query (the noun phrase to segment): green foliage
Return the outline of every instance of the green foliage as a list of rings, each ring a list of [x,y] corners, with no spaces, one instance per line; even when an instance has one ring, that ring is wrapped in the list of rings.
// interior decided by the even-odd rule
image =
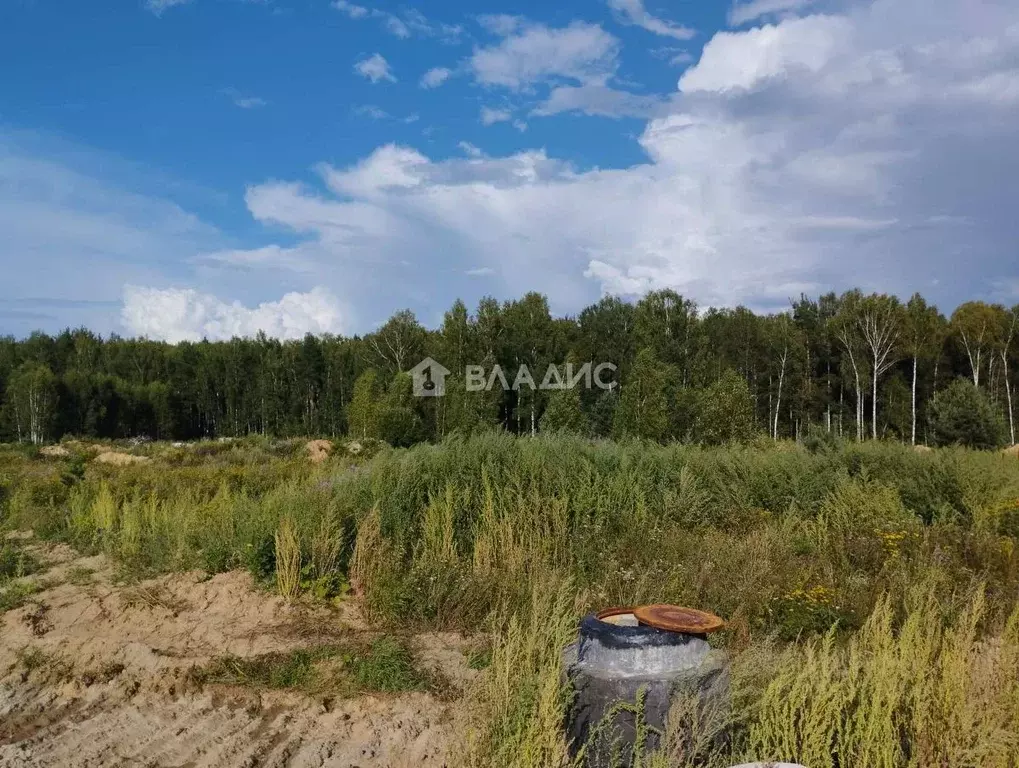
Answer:
[[[616,437],[634,437],[662,441],[669,436],[670,423],[668,395],[670,384],[674,385],[675,372],[661,362],[651,349],[643,349],[637,355],[629,379],[622,388],[618,406],[614,414],[613,432]]]
[[[14,371],[7,384],[3,410],[9,429],[19,442],[23,440],[39,445],[51,436],[57,417],[57,381],[52,371],[47,365],[37,362],[27,361]]]
[[[362,691],[395,692],[419,689],[425,686],[425,678],[416,668],[413,655],[405,644],[390,636],[383,636],[373,641],[369,647],[347,653],[344,659],[344,667],[358,689]]]
[[[973,448],[984,449],[1000,447],[1004,439],[1005,429],[1001,415],[981,390],[969,381],[959,378],[935,396],[931,409],[931,427],[935,442],[939,445],[963,445]]]
[[[843,630],[854,627],[856,622],[852,614],[836,605],[835,593],[822,587],[814,587],[806,590],[800,589],[774,598],[769,607],[769,621],[775,626],[778,636],[785,640],[796,640],[803,636],[822,635],[832,630]]]
[[[718,381],[704,391],[699,400],[699,407],[696,419],[694,433],[697,440],[708,445],[747,441],[756,433],[754,420],[752,399],[745,379],[733,370],[726,370]]]
[[[836,451],[840,446],[840,441],[837,435],[833,432],[819,425],[811,425],[806,435],[803,440],[803,445],[805,449],[812,453],[830,453]]]
[[[581,435],[587,434],[590,428],[587,418],[582,409],[580,392],[574,387],[555,391],[549,398],[548,403],[540,421],[540,426],[543,432],[563,431]]]
[[[0,583],[6,580],[20,578],[35,572],[39,565],[38,560],[19,543],[17,539],[5,539],[0,542]]]
[[[796,300],[792,312],[758,316],[746,308],[700,310],[694,302],[668,289],[649,293],[634,304],[608,296],[573,317],[552,317],[547,298],[534,292],[506,303],[483,297],[473,312],[461,301],[454,302],[437,331],[425,330],[409,310],[401,310],[365,337],[311,336],[284,342],[261,335],[227,341],[169,344],[141,339],[102,338],[84,328],[52,336],[37,332],[26,339],[0,338],[0,439],[36,443],[71,435],[92,439],[206,440],[209,452],[243,453],[262,441],[264,453],[299,449],[299,444],[272,441],[300,436],[384,440],[399,446],[502,428],[518,434],[533,432],[537,415],[551,409],[550,427],[563,407],[570,430],[589,424],[594,437],[625,436],[661,441],[693,439],[704,391],[731,368],[748,383],[753,423],[775,437],[799,437],[809,424],[825,423],[841,436],[913,439],[916,416],[926,425],[935,385],[961,375],[980,384],[997,408],[1004,410],[1015,375],[1017,314],[997,305],[966,301],[956,310],[951,324],[918,294],[903,309],[891,296],[854,291]],[[523,364],[540,379],[548,367],[569,362],[616,365],[619,392],[580,391],[583,420],[576,418],[576,402],[545,390],[466,392],[463,371],[466,365],[500,366],[510,377]],[[408,401],[401,376],[428,355],[452,370],[445,398]],[[197,463],[194,451],[175,451],[180,462]],[[240,450],[214,441],[236,437]],[[637,360],[646,351],[657,364],[650,366]]]
[[[437,403],[439,424],[438,433],[442,437],[454,434],[468,435],[491,430],[496,423],[501,392],[495,391],[467,391],[465,379],[460,371],[446,379],[446,393]]]
[[[377,421],[378,437],[395,446],[407,447],[426,438],[423,421],[417,410],[417,400],[413,395],[411,374],[398,373],[391,382],[387,392],[379,404],[377,412]]]
[[[348,410],[347,417],[349,433],[352,437],[364,439],[380,437],[380,405],[381,395],[377,372],[370,369],[362,374],[355,382],[351,401]]]

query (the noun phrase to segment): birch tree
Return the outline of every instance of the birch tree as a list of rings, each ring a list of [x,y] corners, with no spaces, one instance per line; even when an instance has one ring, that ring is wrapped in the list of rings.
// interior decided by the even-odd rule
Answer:
[[[870,353],[872,388],[872,438],[876,440],[878,436],[877,412],[878,408],[878,380],[896,362],[895,351],[901,330],[902,310],[901,304],[896,297],[884,294],[873,294],[862,299],[858,316],[860,331]]]
[[[382,369],[393,375],[406,371],[424,357],[423,352],[427,334],[410,310],[402,310],[393,315],[384,325],[375,332],[365,337],[367,344],[377,357],[377,361]]]
[[[803,351],[805,339],[789,313],[781,313],[770,318],[771,356],[775,372],[774,376],[777,380],[777,389],[769,416],[769,429],[774,440],[778,439],[779,418],[784,395],[794,359]]]
[[[1009,360],[1010,352],[1019,330],[1019,304],[1008,310],[1001,309],[1001,328],[998,336],[1000,340],[997,346],[997,351],[1000,358],[1006,393],[1006,401],[1008,413],[1009,437],[1011,445],[1016,444],[1015,428],[1010,380]]]
[[[915,293],[906,305],[902,337],[903,349],[912,359],[911,410],[911,444],[916,445],[918,361],[935,355],[940,348],[943,338],[944,320],[935,306],[929,305],[919,293]]]
[[[999,318],[993,307],[981,301],[972,301],[960,305],[951,316],[951,329],[961,342],[968,359],[974,385],[980,387],[980,377],[984,362],[989,355],[988,350],[992,346],[994,334],[999,330]]]
[[[43,364],[27,361],[12,374],[6,394],[6,401],[19,443],[26,438],[33,444],[38,445],[43,443],[51,433],[57,413],[57,402],[56,379],[49,367]]]
[[[864,400],[863,377],[865,373],[865,341],[861,338],[859,318],[863,297],[859,289],[844,293],[839,302],[839,307],[835,315],[830,321],[833,334],[843,347],[849,360],[853,375],[853,380],[856,397],[856,436],[858,441],[862,441],[864,436]]]

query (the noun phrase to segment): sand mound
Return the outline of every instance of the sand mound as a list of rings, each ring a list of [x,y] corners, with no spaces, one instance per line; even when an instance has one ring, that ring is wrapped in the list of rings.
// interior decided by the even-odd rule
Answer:
[[[68,449],[60,445],[53,445],[49,446],[46,446],[40,449],[40,454],[44,456],[58,458],[70,456],[72,454]]]
[[[133,464],[144,463],[151,460],[147,457],[111,451],[105,451],[96,456],[94,462],[118,466],[125,466]]]
[[[113,566],[104,556],[80,557],[65,544],[47,548],[32,547],[49,565],[37,578],[50,586],[33,595],[29,603],[0,615],[0,768],[126,765],[349,767],[443,766],[451,734],[450,705],[425,693],[344,699],[217,685],[200,686],[188,672],[216,657],[228,654],[244,657],[330,642],[361,629],[348,623],[345,612],[284,601],[257,588],[247,572],[231,572],[210,577],[200,572],[176,574],[129,585],[113,584]],[[473,674],[459,650],[468,644],[457,635],[431,634],[413,639],[424,664],[436,667],[460,688]]]
[[[930,447],[922,444],[918,444],[913,446],[913,451],[920,453],[926,453],[931,452],[934,450]]]
[[[311,440],[305,445],[310,460],[314,463],[320,463],[329,457],[333,449],[333,445],[330,440]]]
[[[1014,445],[1004,449],[1003,454],[1019,457],[1019,445]]]

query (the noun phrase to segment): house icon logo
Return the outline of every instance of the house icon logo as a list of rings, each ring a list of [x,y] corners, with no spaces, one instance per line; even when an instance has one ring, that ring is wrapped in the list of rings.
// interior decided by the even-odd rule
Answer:
[[[413,395],[419,397],[438,397],[445,394],[445,377],[450,374],[449,370],[430,357],[424,359],[410,370],[413,380]]]

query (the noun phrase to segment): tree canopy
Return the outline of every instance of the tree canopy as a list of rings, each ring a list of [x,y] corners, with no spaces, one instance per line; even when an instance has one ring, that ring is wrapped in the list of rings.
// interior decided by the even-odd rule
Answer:
[[[264,336],[171,344],[143,339],[102,338],[85,328],[24,338],[0,337],[0,439],[40,443],[63,435],[187,439],[259,434],[379,437],[400,445],[493,428],[523,434],[558,429],[608,436],[713,442],[757,433],[795,439],[819,429],[834,436],[928,442],[943,439],[934,433],[935,395],[953,386],[948,402],[962,397],[954,380],[964,376],[1007,428],[1003,438],[1014,440],[1013,392],[1019,360],[1019,309],[975,301],[960,305],[948,319],[917,293],[904,304],[892,296],[854,291],[795,299],[786,313],[758,314],[745,307],[704,309],[673,291],[663,289],[633,302],[608,296],[572,317],[553,317],[546,298],[535,292],[506,303],[485,297],[472,312],[461,300],[454,303],[436,330],[427,329],[406,309],[366,336],[311,336],[287,342]],[[552,368],[563,378],[567,362],[574,366],[607,364],[613,388],[587,387],[584,380],[567,390],[538,387]],[[445,397],[415,398],[409,371],[426,356],[449,368]],[[467,384],[466,367],[479,366],[487,387],[478,392]],[[516,378],[524,365],[535,386]]]

